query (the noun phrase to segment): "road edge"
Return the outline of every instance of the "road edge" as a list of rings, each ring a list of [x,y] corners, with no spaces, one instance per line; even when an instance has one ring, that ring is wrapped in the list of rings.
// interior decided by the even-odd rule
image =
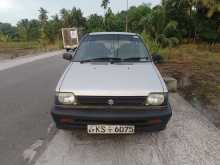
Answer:
[[[33,159],[31,160],[30,165],[35,165],[36,163],[45,151],[49,145],[51,141],[52,141],[54,137],[57,133],[58,131],[55,126],[55,123],[51,123],[48,128],[48,132],[47,136],[43,141],[42,145],[37,149],[37,152]]]
[[[0,71],[2,71],[19,66],[24,64],[33,62],[39,60],[48,58],[62,54],[65,51],[63,50],[57,50],[59,51],[54,51],[42,53],[41,54],[29,55],[24,56],[9,60],[0,60]]]

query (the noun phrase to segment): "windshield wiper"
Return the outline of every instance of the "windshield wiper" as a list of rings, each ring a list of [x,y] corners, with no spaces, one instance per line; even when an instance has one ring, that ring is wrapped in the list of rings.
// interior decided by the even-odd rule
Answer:
[[[112,62],[121,61],[122,59],[121,58],[111,57],[104,57],[102,58],[98,58],[88,59],[80,61],[81,63],[90,62]]]
[[[132,61],[130,62],[135,61],[141,61],[142,62],[142,60],[146,60],[144,61],[143,62],[149,61],[147,57],[132,57],[123,59],[121,60],[125,61]]]

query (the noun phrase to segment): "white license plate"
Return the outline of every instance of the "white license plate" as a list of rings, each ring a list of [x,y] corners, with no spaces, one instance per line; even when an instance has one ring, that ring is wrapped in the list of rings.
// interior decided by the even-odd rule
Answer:
[[[131,125],[87,125],[87,132],[90,134],[131,134],[135,133],[135,126]]]

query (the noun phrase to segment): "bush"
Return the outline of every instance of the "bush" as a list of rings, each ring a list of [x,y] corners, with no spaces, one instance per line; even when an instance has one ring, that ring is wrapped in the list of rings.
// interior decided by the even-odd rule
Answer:
[[[146,34],[144,31],[141,35],[146,45],[150,51],[151,54],[157,52],[159,52],[161,49],[161,47],[159,43],[158,43],[154,40],[147,34]]]

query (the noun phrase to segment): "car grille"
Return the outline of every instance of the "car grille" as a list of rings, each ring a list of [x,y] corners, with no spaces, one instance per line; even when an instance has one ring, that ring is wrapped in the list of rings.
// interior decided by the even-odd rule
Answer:
[[[98,105],[103,106],[107,105],[112,106],[143,106],[145,103],[146,97],[142,96],[78,96],[77,99],[79,105]]]

